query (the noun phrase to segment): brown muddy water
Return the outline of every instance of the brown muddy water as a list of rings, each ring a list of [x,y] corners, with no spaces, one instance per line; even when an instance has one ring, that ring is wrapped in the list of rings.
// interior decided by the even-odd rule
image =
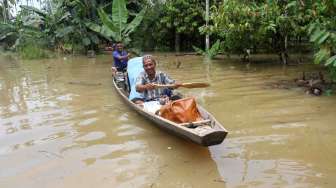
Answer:
[[[0,188],[47,188],[132,187],[304,187],[336,187],[336,96],[315,97],[304,94],[301,88],[281,89],[269,87],[270,83],[292,79],[298,76],[300,71],[312,69],[311,65],[283,67],[279,65],[266,63],[274,60],[265,58],[258,64],[246,65],[235,63],[235,59],[222,58],[210,62],[199,56],[184,56],[178,57],[168,54],[157,54],[159,61],[159,69],[166,71],[174,78],[182,82],[197,81],[207,81],[212,83],[210,88],[181,90],[184,94],[195,96],[200,104],[207,108],[229,131],[228,137],[221,145],[205,148],[168,134],[124,105],[112,87],[110,72],[111,56],[100,56],[94,59],[83,57],[69,57],[49,60],[29,61],[22,61],[0,56]]]

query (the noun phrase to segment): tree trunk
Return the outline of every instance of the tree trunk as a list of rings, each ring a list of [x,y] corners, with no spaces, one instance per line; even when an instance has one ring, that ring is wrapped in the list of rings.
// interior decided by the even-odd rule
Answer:
[[[91,16],[90,14],[91,18],[91,19],[96,20],[97,19],[96,10],[95,12],[96,8],[93,7],[97,7],[97,2],[95,1],[91,1],[91,4],[92,7],[90,9]]]
[[[206,0],[206,13],[205,15],[206,27],[208,27],[209,17],[209,0]],[[208,51],[210,47],[210,42],[209,35],[207,32],[205,40],[206,47],[205,45],[205,50]]]
[[[9,13],[8,8],[8,0],[4,0],[3,3],[3,17],[4,23],[7,23],[8,21],[8,11]]]
[[[282,56],[283,64],[287,65],[288,63],[288,37],[286,34],[284,41],[284,51],[282,52]]]
[[[176,52],[180,52],[180,34],[176,32],[175,33],[175,50]]]

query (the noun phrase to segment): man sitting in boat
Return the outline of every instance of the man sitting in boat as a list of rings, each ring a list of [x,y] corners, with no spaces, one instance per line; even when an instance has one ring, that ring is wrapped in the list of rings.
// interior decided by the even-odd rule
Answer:
[[[126,72],[127,64],[130,54],[125,51],[124,48],[123,44],[120,42],[119,41],[116,45],[114,50],[112,54],[114,61],[114,67],[113,65],[112,70],[113,76],[117,71],[122,72]]]
[[[140,93],[142,93],[143,97],[142,99],[139,98],[134,101],[138,104],[144,103],[143,102],[159,100],[163,98],[171,97],[171,89],[175,89],[181,86],[183,84],[176,82],[175,81],[175,80],[170,79],[170,77],[165,73],[160,71],[156,71],[156,62],[152,56],[151,55],[147,55],[143,57],[143,64],[144,72],[140,73],[141,74],[137,77],[136,84],[136,91]],[[169,84],[171,88],[167,88],[157,87],[159,85],[166,85]]]

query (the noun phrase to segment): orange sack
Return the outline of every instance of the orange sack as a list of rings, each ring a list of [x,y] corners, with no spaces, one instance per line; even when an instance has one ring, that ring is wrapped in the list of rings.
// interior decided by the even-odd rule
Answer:
[[[160,112],[160,116],[176,123],[187,123],[192,122],[199,121],[203,120],[199,111],[198,111],[195,99],[192,97],[188,97],[190,98],[185,98],[174,101],[169,102],[165,105],[161,107]]]

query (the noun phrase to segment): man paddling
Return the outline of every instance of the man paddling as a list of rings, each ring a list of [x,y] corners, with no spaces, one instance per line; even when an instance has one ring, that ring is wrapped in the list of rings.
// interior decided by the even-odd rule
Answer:
[[[113,65],[112,70],[113,74],[118,71],[121,72],[125,72],[127,67],[127,64],[130,54],[125,51],[124,48],[123,44],[120,42],[119,41],[116,45],[114,50],[112,54],[113,55],[114,63],[114,67]]]
[[[143,97],[142,99],[135,99],[136,103],[139,103],[139,101],[149,101],[158,100],[163,97],[172,97],[171,93],[171,89],[175,89],[181,86],[183,84],[176,82],[175,81],[175,80],[170,79],[170,77],[166,74],[165,73],[160,71],[156,71],[156,62],[152,56],[151,55],[147,55],[143,57],[143,64],[144,72],[140,73],[141,74],[137,77],[136,86],[136,91],[140,93],[142,93]],[[157,85],[166,85],[168,84],[170,85],[170,89],[166,88],[157,87]]]

